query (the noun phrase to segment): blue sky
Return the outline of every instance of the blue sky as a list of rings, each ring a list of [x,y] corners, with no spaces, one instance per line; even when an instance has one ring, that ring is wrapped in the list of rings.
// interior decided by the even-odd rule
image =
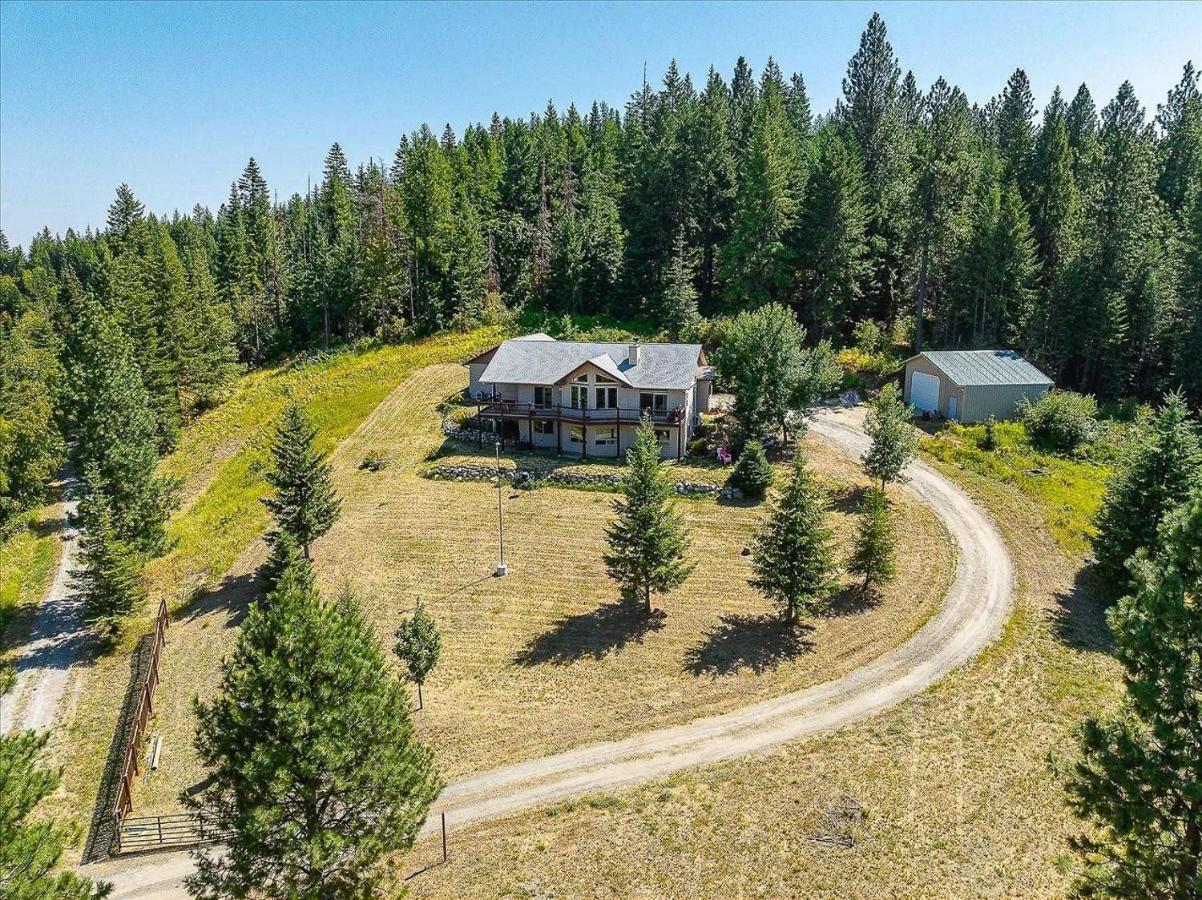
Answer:
[[[904,70],[911,67],[925,89],[940,74],[982,102],[999,91],[1016,65],[1027,69],[1040,107],[1058,82],[1070,92],[1086,81],[1101,108],[1125,78],[1132,81],[1151,115],[1190,57],[1202,65],[1202,3],[1110,3],[556,4],[150,4],[38,4],[0,1],[0,224],[12,243],[24,243],[45,224],[55,231],[100,224],[117,183],[127,180],[152,211],[188,210],[197,201],[216,208],[251,154],[258,159],[270,186],[282,197],[305,188],[307,176],[318,176],[326,149],[337,139],[353,162],[392,154],[400,135],[428,120],[435,128],[487,119],[494,110],[516,116],[543,109],[549,97],[563,110],[572,101],[585,108],[595,97],[620,106],[641,81],[643,65],[656,82],[671,58],[700,81],[711,63],[727,76],[740,54],[758,69],[772,54],[786,71],[803,73],[816,111],[833,106],[848,59],[872,10],[880,9]]]

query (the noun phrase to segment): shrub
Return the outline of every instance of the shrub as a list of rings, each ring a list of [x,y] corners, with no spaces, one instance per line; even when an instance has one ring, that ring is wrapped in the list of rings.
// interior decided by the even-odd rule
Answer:
[[[750,440],[744,447],[734,466],[730,478],[731,483],[747,495],[762,498],[773,481],[773,474],[762,444],[755,440]]]
[[[378,450],[372,450],[367,453],[360,465],[360,468],[373,472],[377,472],[386,467],[387,461],[382,451]]]
[[[1052,450],[1070,452],[1095,438],[1098,429],[1096,400],[1090,395],[1083,395],[1068,391],[1055,391],[1047,393],[1034,404],[1024,398],[1019,408],[1019,415],[1033,444]]]
[[[982,450],[989,452],[995,452],[998,446],[998,442],[996,427],[997,423],[995,417],[991,415],[985,423],[983,437],[980,446]]]

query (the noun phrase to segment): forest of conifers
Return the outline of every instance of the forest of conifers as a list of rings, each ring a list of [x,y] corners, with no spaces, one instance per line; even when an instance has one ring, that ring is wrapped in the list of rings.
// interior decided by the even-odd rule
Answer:
[[[1151,117],[1125,82],[1111,100],[1093,98],[1085,85],[1054,92],[1038,116],[1027,76],[1018,68],[995,98],[976,104],[941,78],[924,91],[900,66],[876,15],[863,34],[833,111],[814,113],[801,75],[786,76],[771,59],[758,77],[741,58],[728,79],[712,69],[702,85],[670,66],[659,89],[643,83],[620,111],[602,103],[492,121],[437,135],[426,126],[401,137],[393,159],[351,166],[337,143],[327,153],[321,183],[280,203],[252,158],[220,208],[153,216],[123,183],[101,231],[38,234],[24,250],[0,238],[0,519],[29,502],[61,462],[63,436],[103,443],[106,417],[130,403],[147,408],[142,427],[160,451],[170,447],[181,423],[214,402],[236,371],[298,351],[373,337],[389,341],[494,319],[511,311],[600,314],[643,321],[671,336],[704,337],[704,320],[774,301],[792,307],[812,338],[847,339],[857,321],[875,319],[924,347],[1014,347],[1028,354],[1062,385],[1113,398],[1151,398],[1180,386],[1195,402],[1202,394],[1202,109],[1198,74],[1191,65]]]

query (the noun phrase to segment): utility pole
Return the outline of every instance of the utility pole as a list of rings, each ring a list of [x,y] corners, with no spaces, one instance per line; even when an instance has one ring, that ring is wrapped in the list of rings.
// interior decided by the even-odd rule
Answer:
[[[508,569],[504,555],[504,540],[502,494],[502,473],[500,463],[500,456],[501,442],[495,442],[497,482],[498,516],[499,546],[499,562],[493,574],[497,577],[502,577],[508,574]]]

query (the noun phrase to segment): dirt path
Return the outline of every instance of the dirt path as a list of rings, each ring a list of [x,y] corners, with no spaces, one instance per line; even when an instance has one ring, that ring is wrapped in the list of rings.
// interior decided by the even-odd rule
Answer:
[[[842,678],[716,716],[611,742],[605,742],[490,771],[448,785],[432,811],[426,831],[433,831],[440,812],[446,811],[448,826],[452,828],[572,797],[666,776],[673,772],[765,750],[782,743],[830,731],[869,716],[924,690],[970,660],[997,637],[1010,609],[1013,576],[1010,558],[999,534],[984,510],[948,479],[923,463],[914,463],[909,470],[909,488],[934,509],[958,548],[957,574],[938,614],[905,644]],[[115,897],[178,896],[190,865],[187,855],[175,854],[96,866],[94,874],[115,881]],[[868,445],[858,411],[824,410],[811,427],[816,433],[852,455],[860,455]]]
[[[89,634],[80,617],[80,604],[72,598],[73,584],[71,573],[76,566],[79,533],[70,523],[76,513],[78,481],[68,475],[62,483],[64,525],[61,534],[61,555],[50,590],[38,610],[28,639],[12,658],[17,676],[15,688],[0,700],[0,733],[25,729],[41,731],[49,729],[57,717],[74,666],[80,658],[82,649],[89,640]]]

